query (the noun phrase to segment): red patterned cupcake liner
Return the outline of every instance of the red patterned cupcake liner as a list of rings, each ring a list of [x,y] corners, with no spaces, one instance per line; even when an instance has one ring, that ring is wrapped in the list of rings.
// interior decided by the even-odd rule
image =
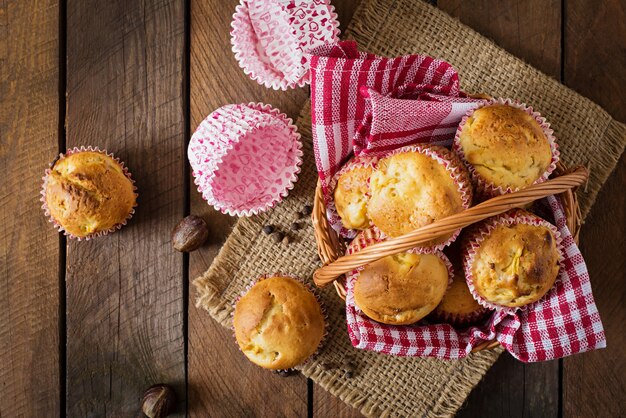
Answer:
[[[65,153],[60,153],[45,171],[44,175],[42,178],[42,184],[40,192],[42,205],[45,215],[57,230],[69,238],[79,241],[85,240],[86,241],[117,231],[127,224],[134,214],[137,203],[138,194],[134,179],[126,166],[121,160],[105,150],[101,150],[96,146],[82,146],[69,149]],[[108,229],[92,233],[84,237],[79,237],[67,232],[59,222],[53,218],[49,210],[46,199],[46,193],[48,178],[55,164],[66,157],[75,153],[86,152],[96,152],[108,156],[118,163],[126,177],[130,180],[133,185],[133,189],[135,196],[135,202],[127,218],[122,222]]]
[[[305,1],[287,0],[241,0],[235,11],[231,25],[231,44],[236,59],[246,74],[254,80],[268,88],[285,90],[289,88],[301,87],[309,83],[309,64],[306,52],[310,49],[328,43],[337,42],[339,38],[339,23],[334,8],[328,0],[309,0]]]
[[[457,129],[453,143],[453,149],[465,163],[479,194],[484,198],[489,198],[519,190],[510,188],[504,189],[500,186],[496,186],[488,181],[478,173],[472,164],[468,162],[466,158],[460,143],[460,134],[468,118],[478,109],[483,107],[497,104],[510,106],[522,110],[526,113],[534,118],[536,122],[540,125],[549,143],[552,158],[550,164],[546,170],[533,184],[544,182],[556,168],[560,154],[554,133],[546,119],[528,105],[512,99],[497,98],[482,102],[473,109],[469,110],[463,117]]]
[[[292,120],[278,110],[262,103],[250,103],[248,104],[226,105],[214,111],[199,125],[192,137],[188,149],[188,158],[193,170],[194,181],[203,197],[208,203],[223,213],[236,216],[251,216],[273,207],[286,196],[293,188],[301,168],[303,152],[299,134]]]
[[[513,314],[518,311],[528,309],[547,298],[550,293],[556,284],[560,279],[560,273],[563,269],[564,251],[561,235],[556,227],[549,222],[535,215],[516,209],[514,209],[503,214],[489,218],[481,223],[474,226],[463,239],[463,267],[467,283],[471,293],[477,302],[482,306],[488,309],[496,310],[508,314]],[[559,272],[551,289],[537,301],[518,307],[509,307],[496,304],[488,301],[481,296],[475,288],[472,267],[478,249],[486,237],[489,236],[498,225],[514,225],[516,224],[523,224],[547,227],[553,234],[556,241],[556,247],[559,254]]]

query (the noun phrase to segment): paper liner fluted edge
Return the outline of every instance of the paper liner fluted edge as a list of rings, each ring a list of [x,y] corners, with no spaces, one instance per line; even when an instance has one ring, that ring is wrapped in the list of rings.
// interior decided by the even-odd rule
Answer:
[[[137,188],[130,172],[124,162],[106,150],[102,150],[96,146],[82,146],[69,149],[64,153],[60,153],[49,165],[49,167],[45,170],[40,191],[42,206],[45,215],[57,231],[63,233],[66,237],[80,241],[84,240],[87,241],[114,232],[125,226],[135,213],[135,209],[138,205],[137,201],[138,197]],[[121,167],[122,171],[132,184],[135,201],[127,217],[123,222],[119,223],[108,229],[92,233],[83,237],[79,237],[67,232],[59,222],[52,217],[48,207],[46,197],[47,181],[52,169],[57,162],[69,156],[81,152],[95,152],[106,155],[111,158]]]
[[[240,34],[246,31],[253,31],[253,28],[244,21],[243,16],[249,16],[248,8],[245,0],[240,0],[240,2],[236,7],[235,12],[232,17],[231,28],[231,47],[236,60],[246,75],[259,84],[272,89],[285,91],[290,88],[303,87],[310,83],[310,69],[296,82],[290,81],[283,78],[265,79],[262,74],[257,74],[254,70],[255,64],[250,65],[247,59],[248,53],[247,49],[243,49],[238,45],[243,44]],[[325,1],[329,11],[329,21],[332,22],[333,30],[333,41],[338,42],[340,34],[340,23],[334,6],[329,1]]]
[[[303,155],[301,139],[301,135],[293,123],[292,119],[278,109],[266,104],[259,102],[248,102],[250,103],[240,105],[249,107],[255,110],[269,114],[283,122],[289,130],[296,147],[295,152],[295,164],[293,164],[293,171],[285,189],[277,193],[275,197],[270,201],[262,205],[247,209],[235,209],[223,203],[214,197],[210,190],[203,189],[204,184],[200,184],[200,177],[193,175],[195,185],[207,203],[216,209],[225,214],[239,217],[256,215],[273,207],[285,198],[294,187],[301,169]],[[223,156],[227,155],[239,141],[239,136],[236,141],[232,141],[225,147]],[[210,183],[216,174],[217,170],[207,177],[205,181]],[[222,157],[218,157],[215,162],[217,167],[223,162]]]
[[[346,228],[343,224],[341,217],[339,215],[334,202],[334,192],[340,176],[345,173],[358,168],[370,168],[374,169],[378,160],[378,157],[362,156],[358,156],[351,159],[336,173],[332,176],[327,189],[331,191],[331,196],[326,204],[326,215],[331,227],[337,231],[342,236],[350,239],[355,238],[358,233],[368,228],[361,229],[359,230]],[[369,177],[368,179],[368,189],[369,187]],[[371,220],[370,222],[370,228],[372,225]]]
[[[472,295],[477,302],[485,308],[503,312],[510,315],[522,310],[532,309],[535,305],[549,297],[555,286],[560,280],[562,273],[565,269],[563,264],[564,260],[564,249],[561,235],[556,226],[544,219],[532,213],[519,209],[513,209],[502,214],[489,218],[474,226],[464,238],[462,249],[462,263],[466,281]],[[474,285],[473,281],[472,266],[478,249],[485,238],[489,236],[498,225],[506,225],[510,226],[515,224],[524,224],[536,226],[542,226],[548,228],[554,235],[559,258],[558,257],[559,270],[556,278],[551,288],[538,300],[522,306],[514,307],[504,306],[488,301],[479,294]]]
[[[302,367],[309,363],[317,357],[326,342],[329,331],[329,322],[327,312],[318,291],[298,276],[278,271],[273,273],[265,273],[250,282],[240,293],[235,299],[231,306],[231,325],[230,329],[234,340],[239,350],[246,358],[250,363],[264,370],[271,372],[288,372]],[[281,277],[293,279],[303,285],[316,299],[320,308],[324,322],[324,331],[316,350],[302,362],[289,369],[273,369],[265,368],[249,360],[247,356],[243,352],[236,338],[234,326],[234,317],[236,306],[241,298],[249,292],[251,288],[261,281],[273,277]]]
[[[531,107],[519,101],[506,98],[493,98],[479,103],[475,108],[468,110],[461,120],[454,137],[452,148],[465,164],[481,198],[489,198],[519,190],[521,188],[513,189],[508,186],[506,190],[500,186],[496,186],[482,177],[471,163],[467,161],[462,147],[460,143],[460,134],[467,120],[474,112],[480,108],[497,104],[510,106],[521,110],[533,117],[540,126],[549,143],[551,154],[551,161],[547,168],[538,179],[531,184],[541,183],[547,180],[552,173],[556,168],[560,155],[554,132],[545,118]]]
[[[380,157],[378,161],[400,153],[409,152],[418,152],[426,155],[443,165],[456,185],[461,196],[462,202],[462,207],[464,210],[470,208],[472,204],[473,194],[473,189],[471,180],[467,170],[463,163],[455,153],[442,146],[427,144],[419,144],[415,145],[411,145],[399,148],[388,153]],[[433,245],[425,245],[425,247],[431,247],[438,250],[441,250],[456,240],[461,232],[461,228],[452,233],[450,237],[441,243]],[[387,235],[381,230],[381,233],[385,239]]]

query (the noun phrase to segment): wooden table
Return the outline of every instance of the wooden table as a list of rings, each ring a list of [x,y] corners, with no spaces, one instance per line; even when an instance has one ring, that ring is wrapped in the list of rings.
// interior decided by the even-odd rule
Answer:
[[[3,176],[0,200],[1,243],[0,312],[0,416],[137,416],[142,392],[153,383],[167,382],[177,390],[179,415],[208,416],[358,416],[357,412],[300,375],[284,379],[251,366],[236,349],[229,331],[216,324],[207,313],[195,308],[189,281],[207,269],[234,220],[216,213],[204,203],[192,185],[184,151],[191,132],[205,115],[223,103],[267,101],[294,117],[309,94],[307,88],[284,93],[267,90],[248,79],[238,67],[230,50],[228,28],[236,0],[205,0],[1,0],[0,5],[0,155]],[[618,416],[626,411],[625,263],[626,257],[626,157],[622,157],[583,228],[581,242],[591,272],[594,294],[607,331],[608,349],[551,362],[525,365],[504,354],[467,401],[460,416],[554,417],[563,416]],[[528,0],[519,2],[439,0],[440,7],[555,78],[601,104],[617,119],[626,122],[626,5],[621,0]],[[38,196],[42,172],[59,151],[82,145],[97,145],[114,152],[130,166],[139,188],[139,210],[129,225],[114,235],[88,242],[69,241],[55,232],[42,213]],[[210,222],[212,235],[208,246],[188,256],[173,251],[169,242],[171,228],[188,213],[200,214]],[[335,0],[344,28],[359,0]]]

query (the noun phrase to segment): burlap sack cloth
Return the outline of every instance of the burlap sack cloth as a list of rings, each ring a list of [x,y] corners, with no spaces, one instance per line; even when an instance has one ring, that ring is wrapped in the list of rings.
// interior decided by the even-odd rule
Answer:
[[[516,98],[532,105],[551,122],[559,142],[563,162],[568,165],[583,163],[591,169],[591,177],[585,192],[579,193],[583,217],[587,214],[601,186],[615,166],[626,144],[626,126],[615,121],[597,105],[519,60],[441,11],[425,3],[408,0],[365,0],[356,13],[345,37],[357,40],[361,50],[388,56],[416,53],[429,55],[447,60],[459,71],[462,88],[469,92],[483,92],[495,96]],[[318,356],[302,368],[303,374],[366,415],[377,416],[448,416],[455,413],[470,392],[501,353],[501,349],[483,351],[460,361],[443,361],[432,359],[401,358],[355,350],[351,345],[348,338],[342,301],[336,295],[333,286],[320,292],[328,314],[329,332],[325,345]],[[197,306],[205,308],[213,318],[226,327],[230,327],[233,302],[246,286],[262,273],[280,271],[290,273],[310,282],[313,271],[320,265],[310,222],[301,230],[290,233],[294,241],[286,247],[274,244],[260,229],[267,222],[288,231],[294,215],[306,204],[311,204],[317,177],[312,152],[310,124],[310,105],[306,104],[297,123],[303,137],[305,156],[302,172],[295,188],[284,202],[263,215],[240,220],[207,273],[193,281],[198,293]],[[339,369],[321,370],[319,363],[340,364],[346,356],[353,356],[358,367],[356,376],[348,380]]]

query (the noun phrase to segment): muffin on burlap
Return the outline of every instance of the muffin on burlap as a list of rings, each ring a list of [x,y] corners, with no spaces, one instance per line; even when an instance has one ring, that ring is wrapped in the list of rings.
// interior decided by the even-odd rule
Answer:
[[[235,337],[241,350],[250,361],[264,368],[273,370],[290,369],[302,363],[316,352],[325,334],[325,321],[323,312],[315,296],[304,284],[292,278],[283,276],[273,276],[258,281],[236,304],[233,321]]]
[[[514,210],[496,217],[490,218],[475,226],[467,238],[464,248],[463,264],[468,286],[474,297],[484,306],[497,309],[502,307],[515,308],[524,306],[540,300],[553,286],[558,276],[561,256],[560,237],[556,228],[544,220],[524,210]]]
[[[394,237],[402,235],[440,219],[462,211],[471,205],[472,189],[468,174],[464,166],[455,154],[441,146],[413,146],[402,148],[379,160],[370,178],[369,190],[371,195],[367,207],[367,213],[373,224],[388,236]],[[441,244],[449,242],[458,235],[459,230],[448,236],[439,238],[422,246]]]
[[[373,169],[371,164],[362,163],[357,158],[348,163],[337,175],[337,182],[333,194],[335,207],[340,218],[343,226],[348,229],[367,229],[370,225],[370,221],[367,215],[367,203],[369,199],[368,192],[368,183]]]
[[[122,163],[105,152],[91,150],[74,150],[63,156],[47,171],[43,188],[44,208],[58,226],[73,238],[87,238],[110,232],[122,226],[132,214],[136,205],[135,187]]]
[[[545,180],[554,168],[558,155],[551,131],[543,118],[521,105],[494,103],[475,110],[461,122],[455,137],[454,149],[469,167],[471,176],[479,191],[487,196],[491,196],[519,190],[536,182]]]
[[[354,285],[354,300],[357,307],[370,318],[381,323],[396,325],[411,324],[416,322],[428,315],[441,301],[449,284],[449,262],[442,253],[431,253],[419,254],[407,252],[385,257],[367,265],[360,271]]]

